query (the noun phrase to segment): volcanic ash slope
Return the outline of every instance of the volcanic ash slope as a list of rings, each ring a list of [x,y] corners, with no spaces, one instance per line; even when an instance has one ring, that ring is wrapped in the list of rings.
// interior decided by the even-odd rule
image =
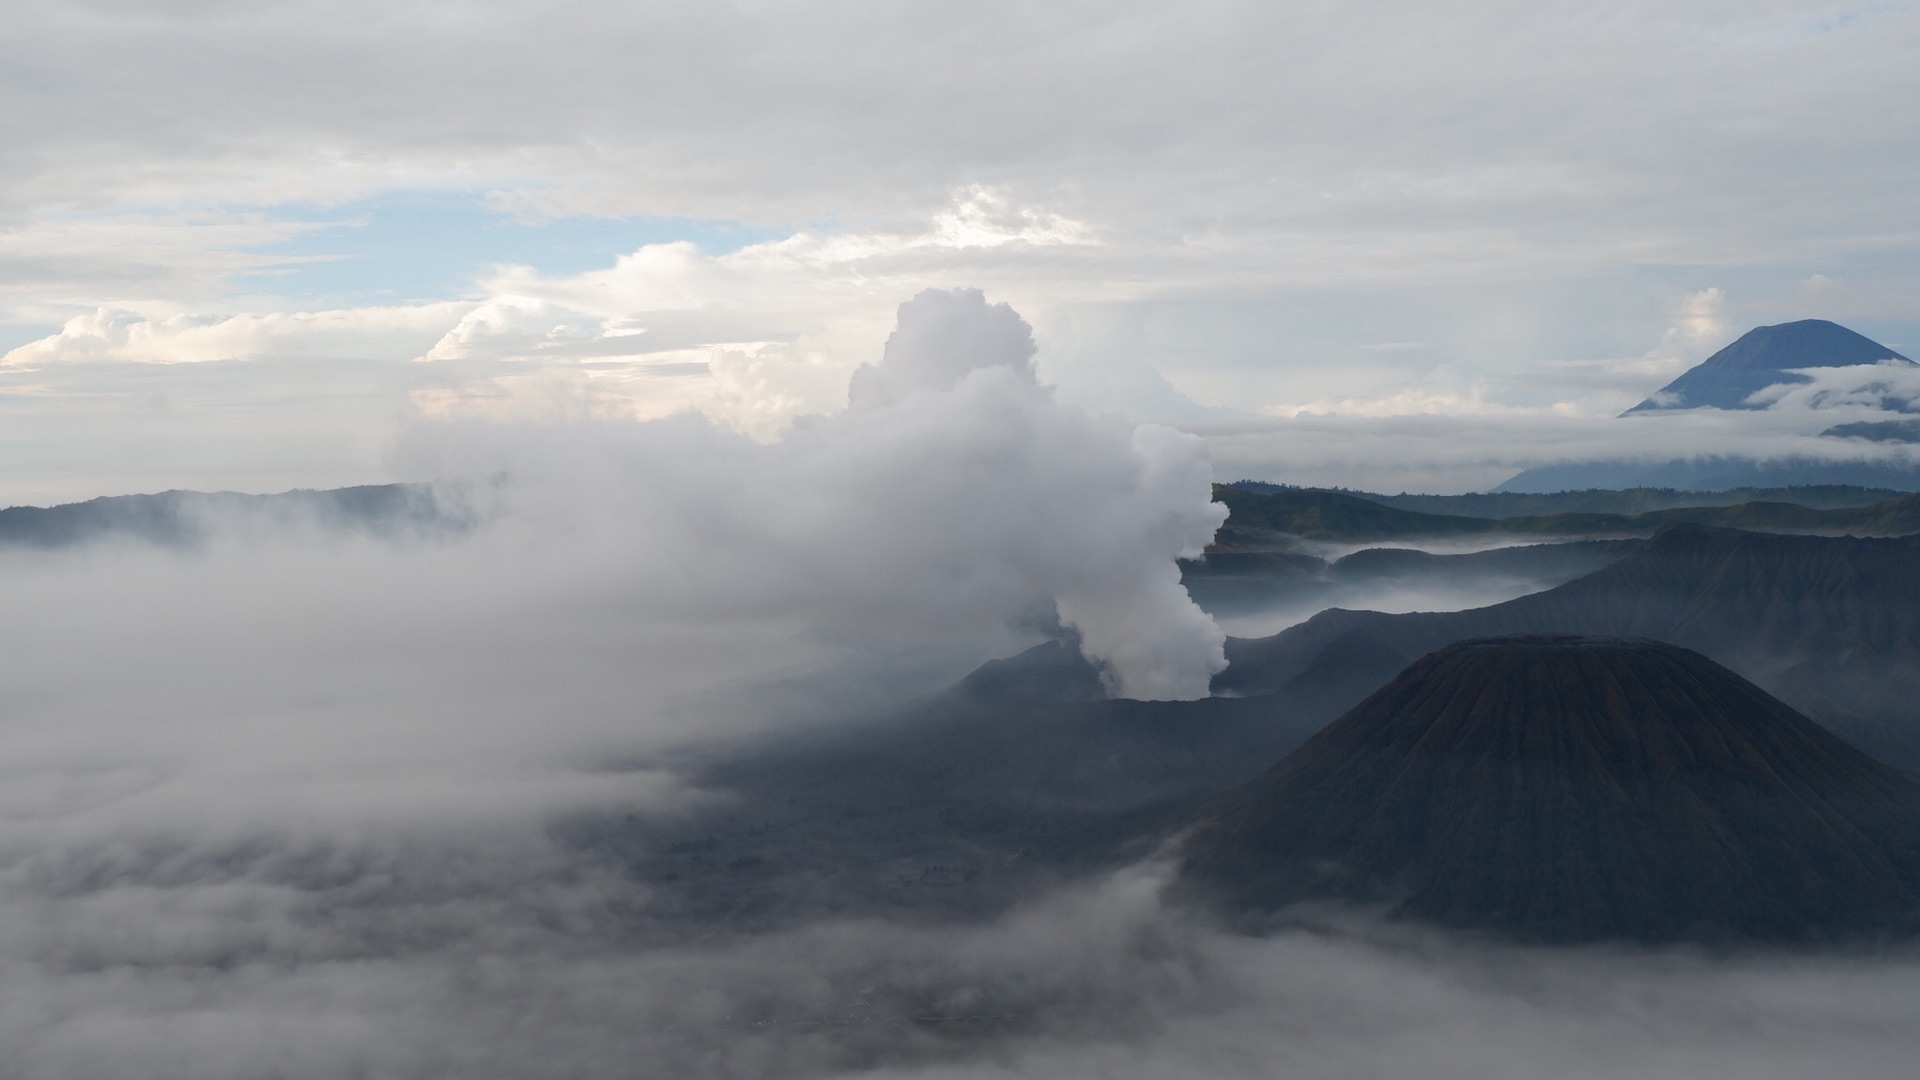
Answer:
[[[1920,921],[1920,783],[1873,760],[1719,665],[1685,648],[1636,639],[1536,636],[1473,640],[1448,646],[1419,660],[1259,778],[1212,805],[1184,844],[1181,889],[1259,919],[1300,901],[1337,900],[1384,908],[1389,915],[1545,943],[1606,940],[1815,942],[1910,933]]]

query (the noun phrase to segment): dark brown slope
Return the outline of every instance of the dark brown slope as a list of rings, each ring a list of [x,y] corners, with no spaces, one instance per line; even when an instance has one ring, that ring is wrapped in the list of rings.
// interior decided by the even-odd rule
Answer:
[[[1258,779],[1214,805],[1184,846],[1183,886],[1240,912],[1265,913],[1304,900],[1333,899],[1383,905],[1395,915],[1548,942],[1721,940],[1814,941],[1909,933],[1920,913],[1920,784],[1865,756],[1734,674],[1691,651],[1649,641],[1560,637],[1521,637],[1457,643],[1420,660]]]
[[[1271,692],[1314,673],[1335,640],[1367,640],[1376,661],[1363,677],[1343,684],[1346,705],[1359,700],[1401,665],[1451,642],[1506,633],[1563,633],[1647,637],[1697,650],[1726,665],[1871,753],[1905,768],[1920,767],[1920,537],[1881,539],[1773,535],[1697,526],[1672,527],[1606,569],[1546,591],[1493,606],[1461,612],[1399,614],[1332,610],[1270,639],[1229,642],[1230,668],[1217,681],[1220,691],[1251,695]]]

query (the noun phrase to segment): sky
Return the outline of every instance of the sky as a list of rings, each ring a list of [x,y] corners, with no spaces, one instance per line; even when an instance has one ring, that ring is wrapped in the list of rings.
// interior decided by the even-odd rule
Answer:
[[[1267,479],[1372,485],[1436,491],[1482,487],[1579,446],[1643,444],[1610,418],[1751,325],[1831,317],[1908,354],[1920,347],[1917,86],[1920,15],[1911,5],[1234,3],[864,4],[21,2],[0,45],[0,413],[6,448],[0,495],[29,502],[179,486],[267,490],[408,477],[394,451],[416,426],[461,418],[508,424],[650,419],[690,410],[758,439],[776,439],[794,417],[839,410],[850,370],[877,357],[898,305],[928,287],[981,289],[1035,326],[1041,376],[1082,408],[1180,424],[1209,438],[1218,471]],[[1336,447],[1301,417],[1342,419]],[[1395,460],[1370,452],[1381,441],[1422,447]],[[1687,430],[1652,439],[1685,447],[1714,436]]]

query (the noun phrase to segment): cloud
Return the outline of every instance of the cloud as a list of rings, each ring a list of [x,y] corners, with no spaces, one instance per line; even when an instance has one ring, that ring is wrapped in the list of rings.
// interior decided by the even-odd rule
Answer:
[[[450,24],[432,4],[387,4],[363,27],[327,4],[290,3],[242,16],[214,5],[115,21],[84,5],[28,3],[14,13],[18,36],[37,45],[2,67],[16,111],[0,154],[0,268],[13,283],[8,345],[29,337],[36,410],[111,443],[131,408],[92,377],[48,371],[68,358],[190,359],[350,354],[356,362],[434,357],[433,372],[380,372],[386,407],[328,445],[356,447],[353,469],[287,454],[281,474],[379,476],[379,451],[409,410],[495,419],[654,418],[689,409],[768,440],[796,416],[835,411],[851,368],[876,354],[900,296],[968,282],[1012,303],[1040,328],[1038,364],[1066,401],[1187,424],[1222,422],[1207,409],[1433,412],[1565,407],[1579,413],[1617,412],[1741,327],[1805,316],[1810,271],[1844,283],[1842,316],[1897,342],[1915,277],[1907,209],[1920,140],[1902,109],[1917,20],[1893,11],[1817,34],[1797,4],[1667,6],[1611,21],[1552,3],[1518,18],[1477,7],[1446,15],[1402,4],[1391,18],[1237,2],[1207,3],[1204,18],[1133,2],[1062,14],[994,4],[930,16],[862,5],[709,10],[577,2],[500,5]],[[315,227],[324,209],[392,192],[456,192],[526,221],[605,216],[735,223],[784,238],[717,255],[690,243],[650,245],[589,274],[479,264],[440,314],[330,312],[257,292],[276,245]],[[85,469],[101,486],[237,484],[233,461],[267,463],[272,449],[256,439],[146,432],[139,452],[93,453]],[[319,404],[366,391],[357,366],[347,387],[300,380],[295,394],[242,374],[219,408],[255,410],[263,425],[309,431]],[[172,372],[141,386],[137,400],[209,400],[212,375]],[[1141,350],[1083,346],[1091,311],[1143,329]],[[64,463],[83,456],[37,434],[32,451]]]
[[[850,408],[858,410],[881,408],[896,404],[916,392],[945,392],[975,370],[1005,368],[1020,382],[1038,388],[1033,359],[1036,350],[1030,326],[1005,304],[988,305],[978,290],[928,291],[903,307],[901,321],[887,341],[880,364],[863,364],[854,371],[848,390]]]
[[[1171,213],[1126,215],[1196,235],[1357,217],[1512,234],[1511,221],[1538,223],[1542,242],[1628,227],[1613,247],[1742,239],[1725,231],[1755,205],[1774,209],[1778,227],[1886,200],[1907,157],[1901,140],[1860,137],[1906,120],[1871,103],[1899,84],[1911,18],[1883,15],[1870,31],[1807,36],[1760,33],[1803,14],[1796,5],[1666,7],[1668,22],[1597,23],[1556,4],[1513,18],[1473,9],[1454,19],[1402,4],[1388,30],[1347,13],[1210,2],[1203,20],[1136,3],[1065,16],[996,5],[931,18],[847,3],[826,12],[713,12],[576,2],[558,5],[505,4],[451,27],[426,4],[383,6],[378,28],[333,22],[336,7],[299,3],[239,19],[186,11],[115,26],[63,5],[31,4],[19,14],[42,59],[22,76],[21,198],[141,197],[211,187],[295,197],[463,173],[538,193],[544,204],[614,211],[803,220],[829,206],[892,215],[969,180],[1079,186],[1090,204]],[[1774,197],[1821,173],[1780,150],[1833,142],[1855,149],[1855,207]],[[84,69],[87,56],[113,57],[91,88],[33,80],[31,71]],[[199,40],[212,71],[181,63],[168,46]],[[151,104],[127,110],[118,94],[132,84],[155,91]],[[1449,64],[1420,47],[1436,40],[1473,63]],[[876,99],[892,103],[853,126],[840,121]],[[1750,193],[1728,184],[1759,159],[1777,170],[1744,174]],[[1546,76],[1536,57],[1556,50],[1569,58]],[[1725,116],[1776,122],[1727,131]],[[1596,209],[1596,222],[1540,210]]]
[[[164,209],[123,207],[91,212],[59,206],[30,209],[0,199],[0,283],[7,295],[0,316],[12,316],[9,321],[60,322],[87,308],[128,303],[177,307],[201,304],[228,291],[236,278],[277,271],[300,264],[301,259],[262,253],[312,230],[313,224],[289,216],[253,211],[212,210],[198,206]]]
[[[1551,357],[1636,357],[1673,322],[1673,298],[1726,289],[1729,328],[1802,316],[1809,271],[1847,282],[1848,318],[1910,321],[1913,240],[1904,224],[1919,140],[1902,109],[1917,20],[1891,11],[1827,33],[1806,33],[1800,4],[1635,6],[1641,16],[1599,21],[1572,5],[1548,3],[1519,17],[1480,6],[1444,14],[1402,3],[1388,17],[1221,0],[1199,17],[1140,2],[1048,14],[996,3],[933,16],[866,5],[704,10],[574,0],[557,6],[508,3],[450,25],[432,4],[386,4],[362,26],[331,5],[292,2],[242,17],[215,6],[113,20],[84,5],[26,3],[13,14],[20,40],[38,43],[11,63],[0,236],[20,334],[102,308],[164,302],[183,312],[233,313],[277,241],[314,225],[314,211],[388,191],[457,191],[531,220],[598,215],[733,222],[802,239],[748,256],[789,263],[756,292],[744,263],[661,266],[604,318],[708,305],[714,315],[686,339],[656,318],[649,333],[676,348],[810,340],[848,365],[871,355],[896,297],[963,281],[991,288],[1045,328],[1054,306],[1134,304],[1174,339],[1178,359],[1153,358],[1178,387],[1212,406],[1363,396],[1384,365],[1403,381],[1421,356],[1364,350],[1368,343],[1417,341],[1493,383]],[[597,309],[587,296],[549,296],[566,282],[531,270],[479,296],[527,295],[566,307],[555,326]],[[1479,317],[1506,322],[1506,304],[1542,309],[1487,348]],[[1351,313],[1336,334],[1306,324],[1328,309]]]
[[[1920,364],[1890,358],[1882,363],[1794,370],[1805,382],[1776,384],[1749,396],[1749,402],[1765,405],[1769,410],[1796,411],[1811,413],[1837,409],[1903,412],[1913,411],[1920,398]]]
[[[1825,274],[1813,273],[1801,281],[1799,288],[1800,294],[1811,304],[1817,307],[1826,307],[1842,288],[1841,284]]]
[[[620,883],[557,878],[551,867],[487,862],[423,867],[386,885],[372,866],[357,895],[239,883],[225,892],[177,881],[144,890],[126,884],[85,895],[34,964],[0,968],[6,987],[31,1005],[0,1019],[21,1077],[108,1075],[220,1077],[268,1074],[435,1076],[868,1076],[942,1078],[1229,1076],[1279,1069],[1291,1076],[1609,1076],[1794,1077],[1827,1067],[1868,1078],[1905,1076],[1918,968],[1913,959],[1507,949],[1349,923],[1249,939],[1224,935],[1160,906],[1154,872],[1137,870],[1056,892],[988,925],[919,926],[876,920],[825,920],[790,932],[653,946],[626,939],[598,907]],[[175,945],[157,953],[127,926],[165,927]],[[249,941],[223,954],[208,931]],[[380,935],[410,931],[411,941],[395,950]],[[543,887],[511,886],[516,870]]]
[[[1386,388],[1373,396],[1271,405],[1262,410],[1267,416],[1290,418],[1308,415],[1363,417],[1369,418],[1403,416],[1479,416],[1491,414],[1533,415],[1577,415],[1579,410],[1574,402],[1562,402],[1546,407],[1509,404],[1488,399],[1483,385],[1470,385],[1460,390],[1449,386],[1418,385]]]
[[[1790,403],[1764,411],[1696,410],[1619,418],[1551,408],[1509,408],[1464,412],[1449,408],[1423,414],[1399,409],[1374,416],[1357,410],[1334,413],[1301,412],[1293,416],[1195,426],[1207,441],[1217,475],[1303,484],[1346,485],[1368,490],[1437,492],[1486,490],[1523,469],[1542,464],[1614,460],[1655,462],[1699,457],[1706,453],[1764,460],[1779,459],[1908,461],[1906,452],[1895,446],[1864,447],[1855,441],[1819,437],[1819,432],[1843,420],[1886,419],[1884,411],[1854,405],[1812,409]]]
[[[50,364],[98,361],[159,364],[339,355],[395,354],[417,349],[470,305],[448,302],[427,305],[211,316],[199,316],[155,305],[140,307],[105,307],[67,320],[58,333],[18,347],[0,357],[0,365],[30,369]]]
[[[997,192],[976,185],[954,192],[948,208],[921,223],[863,233],[799,234],[711,256],[687,241],[647,245],[602,270],[551,278],[530,267],[492,267],[477,300],[287,312],[194,313],[157,301],[115,304],[70,317],[59,331],[13,349],[2,362],[20,370],[84,362],[175,363],[350,357],[394,362],[390,391],[431,415],[546,422],[565,417],[654,419],[690,408],[762,438],[773,437],[796,415],[835,411],[845,402],[845,380],[857,357],[871,354],[892,320],[891,298],[919,291],[921,281],[959,271],[973,252],[1092,243],[1084,228],[1042,208],[1014,205]],[[408,358],[431,364],[430,372],[405,370]]]
[[[1719,287],[1710,287],[1689,294],[1684,298],[1659,343],[1626,369],[1636,374],[1659,375],[1675,375],[1697,364],[1731,341],[1737,334],[1726,322],[1726,295]]]

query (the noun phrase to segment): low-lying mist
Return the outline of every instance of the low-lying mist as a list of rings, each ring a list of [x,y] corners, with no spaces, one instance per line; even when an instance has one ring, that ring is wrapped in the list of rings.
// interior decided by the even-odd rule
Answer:
[[[506,517],[463,538],[404,544],[309,535],[177,551],[107,547],[0,559],[9,605],[0,641],[8,660],[0,722],[0,1018],[9,1077],[299,1077],[1058,1076],[1800,1076],[1818,1067],[1852,1076],[1903,1076],[1920,1022],[1920,964],[1911,959],[1530,951],[1339,923],[1250,941],[1163,906],[1153,866],[1060,887],[990,921],[940,924],[848,912],[764,935],[673,922],[623,867],[564,843],[556,829],[577,818],[669,820],[729,797],[689,786],[676,764],[688,752],[846,706],[792,696],[837,681],[794,677],[827,668],[869,687],[868,706],[939,666],[808,630],[792,611],[654,614],[617,549],[566,541],[566,532]]]
[[[1463,548],[1442,542],[1396,540],[1391,546],[1319,545],[1313,552],[1317,560],[1297,560],[1282,574],[1236,571],[1230,561],[1223,570],[1189,564],[1189,589],[1228,634],[1243,638],[1270,637],[1330,608],[1398,613],[1421,611],[1456,611],[1493,605],[1554,587],[1603,567],[1631,551],[1639,541],[1582,539],[1543,543],[1535,538]]]
[[[424,849],[289,881],[259,865],[125,874],[117,884],[55,894],[8,884],[4,1031],[10,1050],[9,1075],[197,1077],[671,1077],[684,1076],[1153,1077],[1170,1076],[1698,1077],[1907,1076],[1920,1012],[1920,959],[1534,950],[1468,943],[1352,922],[1241,939],[1161,906],[1150,868],[1062,890],[987,926],[922,926],[839,917],[781,933],[643,946],[624,931],[646,908],[630,886],[500,843],[421,859]]]
[[[1250,638],[1270,636],[1301,623],[1329,607],[1397,613],[1420,611],[1452,611],[1488,606],[1547,589],[1559,582],[1517,575],[1486,575],[1462,580],[1388,580],[1338,585],[1301,596],[1276,598],[1270,602],[1214,612],[1216,620],[1225,632],[1235,637]]]

